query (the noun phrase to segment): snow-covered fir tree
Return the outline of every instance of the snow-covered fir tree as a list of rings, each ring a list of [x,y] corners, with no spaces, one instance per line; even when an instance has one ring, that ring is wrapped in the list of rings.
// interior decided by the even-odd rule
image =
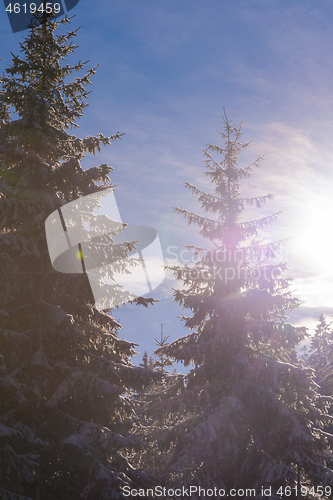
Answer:
[[[316,372],[315,380],[319,385],[321,393],[331,396],[333,395],[333,337],[332,322],[328,322],[324,315],[320,314],[317,326],[316,324],[315,332],[311,340],[310,352],[306,360],[307,364],[313,368]]]
[[[151,363],[148,357],[148,354],[146,349],[142,358],[142,362],[138,364],[143,368],[148,369],[152,368],[151,367]]]
[[[96,308],[86,274],[60,274],[52,268],[45,238],[45,220],[54,211],[73,200],[112,187],[110,179],[111,167],[105,164],[83,170],[79,162],[85,153],[93,154],[120,137],[119,133],[107,137],[102,134],[81,139],[69,133],[69,129],[77,126],[76,120],[81,116],[86,105],[87,90],[94,68],[70,81],[70,75],[85,68],[86,63],[71,65],[61,62],[76,49],[73,42],[77,30],[56,34],[59,24],[68,25],[68,18],[56,23],[50,17],[40,26],[33,28],[21,44],[21,54],[13,56],[12,62],[1,79],[0,108],[0,270],[1,278],[0,307],[0,498],[8,500],[104,500],[123,498],[122,485],[142,486],[147,477],[133,468],[126,453],[140,444],[131,433],[133,407],[130,396],[132,390],[139,391],[150,377],[148,371],[132,366],[130,359],[134,352],[134,344],[118,338],[117,333],[121,327],[112,316]]]
[[[137,410],[138,420],[137,433],[145,444],[144,450],[135,454],[135,459],[138,467],[156,477],[164,472],[165,468],[166,453],[161,454],[161,440],[163,443],[165,431],[173,424],[168,417],[174,418],[173,412],[168,407],[168,401],[172,400],[184,391],[184,375],[181,373],[177,373],[175,369],[171,374],[169,370],[173,367],[173,361],[171,357],[162,353],[156,354],[156,352],[149,358],[146,350],[140,365],[147,369],[154,370],[158,377],[150,382],[148,386],[143,390],[137,403]],[[161,335],[160,340],[155,339],[157,347],[160,348],[168,345],[167,341],[168,337],[163,336],[163,330],[161,324]]]
[[[332,326],[327,321],[324,315],[322,313],[319,317],[318,323],[316,326],[314,335],[311,339],[311,343],[310,350],[307,362],[312,367],[317,370],[327,365],[329,361],[329,355],[332,349]]]
[[[138,365],[147,369],[156,370],[163,373],[167,372],[165,368],[173,366],[173,361],[161,352],[158,356],[154,355],[149,356],[146,349],[142,358],[142,362]],[[166,346],[167,344],[168,337],[163,337],[163,326],[161,323],[161,337],[158,341],[155,337],[155,342],[158,348],[161,347]]]
[[[170,367],[169,368],[173,366],[173,360],[168,357],[162,352],[161,352],[156,356],[155,354],[154,359],[154,360],[152,364],[153,368],[154,368],[164,374],[167,373],[166,367]],[[164,337],[163,334],[163,326],[161,323],[161,332],[160,341],[155,338],[155,342],[158,347],[159,348],[168,345],[167,341],[169,337]]]
[[[241,126],[232,124],[224,112],[223,146],[209,144],[205,152],[206,174],[214,189],[209,194],[186,182],[186,187],[196,196],[203,212],[197,215],[179,207],[174,209],[186,218],[189,224],[196,224],[202,237],[208,240],[208,248],[188,245],[198,259],[193,266],[187,265],[172,268],[183,286],[175,290],[174,300],[191,313],[182,318],[191,333],[156,351],[189,365],[194,365],[186,377],[186,389],[164,403],[167,416],[163,437],[159,442],[164,472],[160,480],[170,485],[196,485],[207,488],[255,488],[257,499],[262,498],[261,487],[272,488],[271,499],[281,499],[281,488],[295,498],[300,494],[299,486],[327,485],[332,483],[332,473],[325,463],[333,438],[322,430],[329,419],[327,412],[327,400],[319,396],[311,376],[312,371],[294,364],[295,348],[306,333],[305,328],[293,328],[285,313],[299,306],[299,302],[290,292],[290,279],[285,277],[286,265],[277,260],[278,243],[266,243],[260,236],[260,230],[275,221],[278,213],[253,220],[244,220],[247,206],[260,207],[274,196],[248,197],[241,196],[240,183],[251,175],[251,167],[258,167],[263,157],[258,157],[251,166],[243,167],[238,166],[238,155],[250,145],[241,143]],[[315,498],[310,494],[303,497]]]

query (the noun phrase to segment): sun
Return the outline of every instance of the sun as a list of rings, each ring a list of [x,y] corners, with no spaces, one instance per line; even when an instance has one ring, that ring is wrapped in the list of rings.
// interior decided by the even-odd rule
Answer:
[[[326,203],[322,200],[317,199],[316,203],[312,203],[303,213],[299,215],[296,221],[295,233],[290,245],[292,253],[289,257],[288,264],[308,276],[316,274],[328,278],[333,278],[333,202]]]

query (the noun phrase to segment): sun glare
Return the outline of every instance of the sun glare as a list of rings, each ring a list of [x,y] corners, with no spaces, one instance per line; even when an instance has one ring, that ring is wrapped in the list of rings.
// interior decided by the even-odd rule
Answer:
[[[294,252],[293,256],[294,260],[293,267],[307,275],[313,275],[314,272],[326,277],[333,277],[332,249],[333,239],[333,226],[332,222],[333,210],[333,202],[329,206],[321,201],[316,206],[312,206],[302,215],[297,232],[291,244]]]

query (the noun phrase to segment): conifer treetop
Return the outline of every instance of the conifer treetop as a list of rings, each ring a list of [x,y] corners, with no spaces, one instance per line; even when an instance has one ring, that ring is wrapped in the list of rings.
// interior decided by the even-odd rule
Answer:
[[[207,169],[204,173],[210,180],[214,187],[214,194],[204,192],[189,182],[183,184],[196,196],[204,212],[214,214],[214,219],[192,213],[178,207],[174,207],[175,211],[183,215],[187,220],[189,224],[196,223],[200,228],[199,234],[215,243],[239,246],[240,242],[257,235],[259,229],[271,224],[280,215],[281,210],[272,215],[247,222],[241,222],[240,218],[246,207],[254,204],[259,208],[268,200],[273,198],[273,193],[257,197],[241,197],[240,192],[240,181],[249,177],[254,166],[258,168],[265,155],[260,155],[249,165],[241,168],[238,164],[239,153],[250,146],[250,142],[242,144],[240,140],[242,134],[241,129],[242,122],[236,126],[229,120],[224,109],[223,122],[225,132],[218,132],[225,141],[224,147],[207,143],[204,152],[205,162]],[[223,156],[220,162],[215,160],[212,153]]]
[[[67,129],[78,128],[77,120],[83,115],[83,110],[87,105],[86,100],[89,93],[86,88],[91,84],[90,78],[96,73],[96,66],[87,70],[85,74],[70,81],[66,80],[73,72],[83,71],[89,61],[61,65],[61,61],[77,49],[72,40],[76,36],[79,28],[62,35],[55,35],[57,27],[70,23],[70,17],[57,21],[48,18],[42,25],[30,28],[30,35],[20,44],[22,56],[13,55],[12,64],[5,71],[7,75],[0,78],[2,89],[0,94],[1,122],[1,141],[0,145],[1,167],[10,168],[21,164],[29,159],[35,160],[39,158],[51,171],[61,166],[63,170],[62,175],[67,175],[69,170],[75,169],[75,161],[79,161],[86,152],[93,154],[101,151],[101,146],[110,144],[122,135],[118,132],[108,137],[101,133],[81,139],[67,133]],[[104,182],[108,180],[106,169],[101,166],[99,174]],[[68,162],[73,162],[69,167]]]

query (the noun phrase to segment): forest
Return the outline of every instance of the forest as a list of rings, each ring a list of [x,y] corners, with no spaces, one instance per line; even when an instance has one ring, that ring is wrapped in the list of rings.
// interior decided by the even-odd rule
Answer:
[[[309,336],[306,328],[290,325],[287,314],[302,305],[292,291],[287,262],[280,262],[278,252],[284,241],[265,242],[260,236],[260,230],[276,222],[279,212],[261,218],[259,209],[272,200],[274,194],[241,196],[241,185],[264,161],[259,155],[250,166],[241,167],[239,158],[251,145],[242,141],[242,124],[234,124],[223,109],[219,145],[206,144],[203,179],[209,180],[210,192],[188,182],[184,185],[197,200],[198,214],[178,206],[173,209],[207,242],[206,248],[189,243],[186,247],[196,256],[196,263],[168,267],[178,281],[172,299],[182,307],[186,335],[171,342],[162,336],[152,357],[145,353],[139,367],[131,363],[136,344],[118,337],[121,325],[115,318],[117,305],[125,300],[109,268],[108,283],[100,273],[101,286],[121,298],[116,304],[97,308],[86,272],[60,272],[52,267],[45,232],[45,221],[53,213],[77,199],[99,193],[95,203],[86,207],[85,220],[104,235],[97,241],[103,258],[117,251],[120,256],[130,258],[137,242],[115,240],[126,224],[114,224],[93,212],[106,189],[117,189],[112,182],[113,168],[106,163],[85,170],[81,164],[83,156],[97,153],[121,139],[121,132],[80,138],[72,133],[87,104],[88,90],[97,67],[86,69],[87,63],[70,64],[63,61],[76,50],[74,42],[78,29],[70,30],[70,19],[55,20],[48,13],[39,24],[32,26],[4,75],[0,77],[0,319],[0,500],[105,500],[131,498],[214,498],[233,497],[241,499],[332,498],[333,484],[333,326],[323,313],[319,318],[308,351],[302,355],[297,347]],[[154,292],[147,296],[130,296],[130,301],[139,307],[154,308]],[[257,218],[249,220],[245,217],[249,206],[258,212]],[[175,361],[188,368],[187,374],[176,373]],[[74,227],[82,221],[80,212],[68,223]],[[120,264],[115,261],[114,272],[123,272]]]

